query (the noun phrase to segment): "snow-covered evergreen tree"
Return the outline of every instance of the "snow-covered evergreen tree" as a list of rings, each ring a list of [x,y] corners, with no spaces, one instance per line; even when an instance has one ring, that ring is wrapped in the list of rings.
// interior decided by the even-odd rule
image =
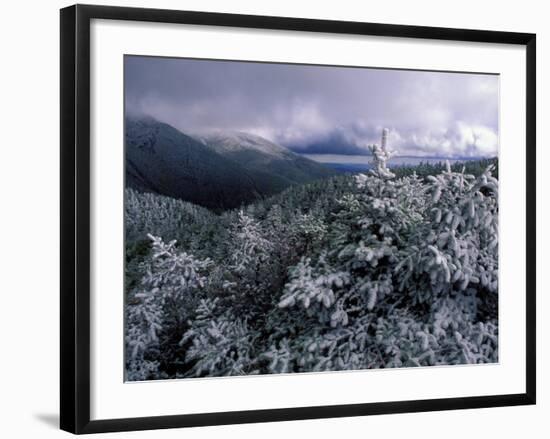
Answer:
[[[129,380],[138,379],[142,380],[154,375],[160,363],[172,358],[171,346],[184,332],[207,281],[207,271],[211,264],[210,259],[200,260],[185,252],[177,251],[176,240],[166,243],[160,238],[149,235],[152,245],[152,255],[149,266],[140,286],[136,290],[126,308],[126,356]],[[148,366],[144,369],[141,362],[145,362]]]
[[[230,236],[232,240],[233,251],[230,257],[230,267],[237,273],[244,273],[248,271],[255,271],[258,266],[268,260],[272,245],[264,236],[260,224],[241,210],[238,214],[237,221],[233,226],[232,231]]]

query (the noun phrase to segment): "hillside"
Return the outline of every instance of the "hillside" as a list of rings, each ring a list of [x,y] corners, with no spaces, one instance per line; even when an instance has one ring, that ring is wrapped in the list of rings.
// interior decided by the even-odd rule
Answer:
[[[222,208],[235,207],[255,199],[260,195],[254,184],[253,180],[243,168],[210,150],[200,143],[170,126],[152,119],[126,119],[126,186],[144,192],[151,192],[180,199],[211,208]]]
[[[332,175],[333,171],[312,161],[301,157],[281,147],[261,138],[240,133],[238,137],[227,137],[208,140],[204,138],[195,138],[179,131],[171,126],[151,118],[127,118],[125,139],[126,177],[126,187],[140,191],[164,195],[186,201],[216,210],[221,210],[234,208],[277,193],[294,184],[306,182]]]
[[[228,133],[217,133],[199,137],[205,144],[221,155],[233,160],[251,172],[259,174],[267,179],[287,186],[292,184],[303,183],[333,175],[334,171],[323,165],[301,156],[262,137],[242,132],[232,132]]]

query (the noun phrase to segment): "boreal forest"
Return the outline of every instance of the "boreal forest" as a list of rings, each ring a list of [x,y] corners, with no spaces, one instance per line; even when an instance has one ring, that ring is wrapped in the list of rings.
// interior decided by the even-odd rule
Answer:
[[[154,120],[126,121],[125,257],[125,319],[126,377],[128,381],[258,374],[289,373],[487,363],[498,362],[498,163],[497,158],[391,167],[391,155],[384,144],[371,146],[372,168],[364,173],[342,173],[296,155],[257,137],[247,135],[192,137]]]

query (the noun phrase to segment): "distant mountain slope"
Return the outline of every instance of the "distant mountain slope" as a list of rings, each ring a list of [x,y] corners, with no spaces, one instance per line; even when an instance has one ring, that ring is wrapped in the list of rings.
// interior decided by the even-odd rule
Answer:
[[[262,138],[241,133],[236,137],[226,137],[208,141],[204,138],[197,139],[183,133],[169,125],[150,118],[127,118],[125,135],[126,151],[126,186],[142,192],[152,192],[180,199],[213,209],[222,209],[233,208],[279,192],[293,184],[306,182],[326,176],[332,175],[333,171],[308,159],[303,158]]]
[[[261,196],[253,180],[246,170],[230,160],[226,159],[185,134],[168,125],[149,118],[143,119],[126,119],[126,186],[144,192],[152,192],[180,199],[211,208],[232,208],[251,201]]]
[[[200,136],[199,138],[203,143],[222,155],[233,160],[251,172],[258,173],[271,180],[285,186],[292,184],[303,183],[336,174],[335,172],[327,167],[297,154],[262,137],[242,132],[232,132],[230,133],[218,133]]]

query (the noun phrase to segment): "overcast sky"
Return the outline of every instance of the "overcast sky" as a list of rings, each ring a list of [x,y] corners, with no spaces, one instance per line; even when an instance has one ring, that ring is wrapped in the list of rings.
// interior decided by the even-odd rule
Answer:
[[[496,156],[498,148],[498,76],[492,75],[433,72],[241,62],[233,62],[126,56],[125,61],[125,84],[126,112],[130,115],[149,115],[188,133],[197,133],[213,130],[245,131],[260,135],[297,151],[321,154],[355,154],[367,150],[367,145],[379,141],[382,127],[390,128],[389,145],[401,155],[452,157],[467,157]]]

